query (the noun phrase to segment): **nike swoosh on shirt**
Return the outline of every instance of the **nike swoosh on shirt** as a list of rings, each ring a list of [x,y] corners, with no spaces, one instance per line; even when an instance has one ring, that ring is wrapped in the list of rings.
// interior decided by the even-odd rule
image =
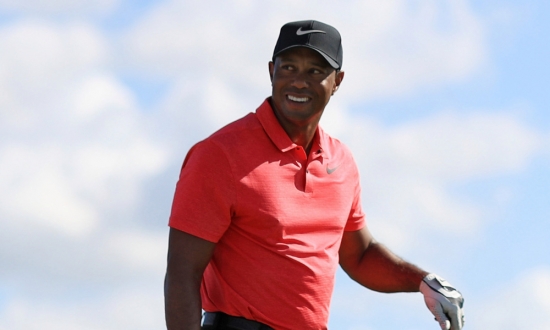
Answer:
[[[326,168],[327,174],[331,175],[329,174],[331,174],[335,171],[341,166],[339,165],[333,168],[329,168],[328,164]]]
[[[325,31],[319,30],[310,30],[302,31],[302,27],[300,27],[296,32],[297,35],[303,35],[313,33],[326,33]]]

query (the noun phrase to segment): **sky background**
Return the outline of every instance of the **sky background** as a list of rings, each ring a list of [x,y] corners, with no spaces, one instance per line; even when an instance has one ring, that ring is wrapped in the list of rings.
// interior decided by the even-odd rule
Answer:
[[[321,126],[352,149],[361,172],[363,203],[373,235],[406,259],[449,280],[465,295],[466,329],[491,330],[521,329],[548,330],[550,310],[550,63],[550,1],[479,0],[273,1],[27,0],[0,0],[0,330],[66,329],[77,330],[164,329],[163,294],[169,211],[181,164],[188,148],[220,127],[256,109],[271,92],[267,67],[281,25],[292,20],[317,19],[335,26],[343,36],[345,80],[325,111]],[[362,289],[339,270],[331,308],[330,329],[378,330],[401,329],[438,329],[420,294],[381,294]]]

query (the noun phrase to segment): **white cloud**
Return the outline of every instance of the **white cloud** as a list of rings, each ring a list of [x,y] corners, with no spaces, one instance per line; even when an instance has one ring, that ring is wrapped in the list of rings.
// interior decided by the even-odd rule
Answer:
[[[153,126],[148,116],[141,112],[135,95],[108,66],[111,50],[105,36],[96,27],[82,23],[55,23],[37,20],[21,20],[0,28],[0,117],[0,247],[0,258],[5,266],[1,282],[9,286],[14,295],[2,296],[0,329],[151,329],[162,323],[162,281],[166,244],[166,233],[158,234],[160,230],[144,233],[135,220],[138,207],[145,191],[145,182],[165,169],[170,153],[153,133]],[[132,223],[132,231],[127,230],[128,223]],[[74,296],[88,295],[81,299]]]
[[[525,169],[535,155],[541,152],[544,137],[522,122],[520,117],[507,113],[488,114],[481,112],[461,115],[457,112],[442,112],[423,119],[412,121],[393,127],[385,127],[369,117],[348,114],[336,104],[336,109],[331,108],[327,115],[338,119],[329,125],[333,133],[344,141],[353,151],[362,174],[363,200],[371,226],[376,236],[399,250],[420,248],[417,237],[421,235],[419,231],[428,232],[434,231],[451,235],[472,235],[483,225],[482,216],[487,206],[477,205],[475,201],[461,200],[450,193],[449,188],[452,184],[466,183],[477,179],[517,173]]]
[[[99,211],[111,207],[131,207],[140,195],[140,182],[166,166],[167,154],[147,132],[147,126],[135,108],[125,108],[126,104],[122,102],[128,95],[120,90],[120,85],[107,83],[97,88],[97,81],[84,84],[76,93],[76,104],[66,112],[49,114],[49,128],[44,128],[38,122],[29,128],[30,136],[5,135],[6,139],[0,146],[0,151],[4,157],[0,161],[2,186],[10,188],[4,191],[0,209],[12,216],[17,215],[26,219],[57,226],[69,233],[88,233],[99,221]],[[85,98],[91,93],[93,98]]]
[[[41,118],[19,127],[17,131],[3,131],[0,146],[0,228],[2,238],[0,242],[1,258],[5,267],[2,277],[4,283],[12,283],[11,288],[18,294],[2,304],[0,329],[151,329],[162,323],[162,302],[161,287],[162,265],[165,258],[164,239],[151,234],[106,234],[126,222],[141,193],[143,180],[165,167],[166,154],[149,135],[143,118],[137,111],[134,98],[117,80],[104,74],[84,79],[69,80],[58,93],[68,90],[75,90],[73,100],[67,95],[57,95],[62,101],[44,107],[27,107],[28,116]],[[93,296],[75,303],[74,297],[64,295],[65,289],[81,294],[85,287],[100,287],[98,294],[106,287],[111,288],[145,279],[157,281],[153,295],[144,292],[146,285],[137,291],[133,289],[121,296],[108,297],[95,304]],[[23,98],[18,104],[21,108],[26,103]],[[9,109],[17,112],[20,108]]]
[[[502,330],[511,329],[521,329],[544,330],[549,328],[544,316],[550,315],[550,270],[546,265],[545,267],[529,270],[525,272],[515,280],[500,287],[492,290],[493,292],[470,309],[472,315],[471,318],[472,329]]]
[[[29,226],[41,225],[51,227],[70,235],[78,235],[87,234],[97,226],[98,215],[90,202],[78,196],[71,178],[64,171],[64,164],[65,152],[57,146],[53,145],[39,147],[8,145],[4,147],[0,146],[0,173],[0,185],[4,188],[1,194],[0,205],[0,213],[4,219],[25,223],[30,220]]]
[[[441,85],[464,80],[470,77],[485,64],[487,53],[484,27],[480,18],[476,16],[466,1],[425,1],[412,4],[405,1],[363,2],[351,11],[351,15],[341,22],[344,41],[346,79],[341,93],[354,100],[361,100],[407,94],[420,89],[434,88]]]
[[[96,75],[84,80],[71,97],[74,99],[71,111],[83,123],[88,122],[102,114],[99,112],[107,113],[113,109],[121,111],[126,111],[121,115],[129,115],[131,110],[137,108],[134,97],[130,91],[122,86],[112,75]]]
[[[12,12],[28,14],[65,14],[72,15],[86,13],[97,13],[104,14],[112,12],[121,2],[120,0],[52,0],[48,1],[34,0],[0,0],[0,9],[1,9],[7,12]]]
[[[22,21],[0,30],[0,41],[4,46],[0,52],[2,67],[0,71],[0,86],[5,88],[2,93],[8,101],[0,107],[3,116],[0,149],[0,181],[3,188],[0,209],[3,217],[16,217],[22,221],[49,226],[71,235],[89,234],[99,225],[102,214],[108,208],[129,206],[136,202],[139,195],[141,182],[164,167],[167,155],[165,150],[157,145],[150,132],[145,117],[140,113],[134,94],[114,76],[105,70],[109,50],[101,33],[91,26],[78,24],[58,25],[34,21]]]
[[[540,147],[541,141],[540,136],[529,127],[521,123],[521,119],[509,114],[486,114],[481,111],[472,115],[460,116],[456,113],[441,113],[427,120],[409,123],[392,131],[390,139],[390,149],[395,151],[400,162],[408,164],[406,168],[423,174],[442,179],[461,180],[474,177],[496,175],[521,170],[529,163],[535,153]]]
[[[412,5],[405,1],[347,1],[339,4],[341,15],[335,15],[332,6],[289,1],[285,3],[266,1],[256,5],[240,2],[222,2],[213,7],[211,3],[191,4],[172,0],[159,6],[121,38],[125,49],[125,62],[131,63],[133,70],[146,71],[142,74],[172,77],[214,73],[224,78],[227,84],[241,83],[248,93],[242,98],[255,97],[260,91],[257,86],[268,85],[267,66],[281,25],[287,21],[305,19],[302,14],[307,7],[308,17],[323,20],[337,27],[343,35],[344,53],[344,67],[347,72],[343,93],[348,102],[404,94],[417,90],[466,79],[471,76],[483,65],[487,55],[484,40],[485,31],[481,21],[465,1],[426,1]],[[258,76],[262,70],[267,74]]]
[[[0,330],[54,330],[63,329],[86,330],[118,330],[122,329],[145,330],[161,328],[164,323],[163,310],[163,299],[160,290],[143,290],[139,291],[122,289],[105,296],[96,297],[92,294],[89,299],[67,303],[38,300],[24,300],[15,299],[9,302],[0,321]]]
[[[148,233],[135,231],[129,232],[119,233],[111,235],[104,246],[105,254],[113,254],[118,258],[120,263],[126,264],[131,267],[143,270],[150,270],[154,269],[161,270],[165,268],[166,262],[165,263],[167,248],[167,237],[166,233]]]
[[[21,20],[0,29],[0,42],[3,46],[0,50],[0,95],[0,113],[3,119],[0,123],[2,132],[16,134],[34,132],[37,128],[43,130],[49,128],[53,117],[57,118],[67,115],[67,94],[82,77],[102,69],[106,64],[108,48],[102,35],[92,26],[80,23],[58,25],[39,20]]]

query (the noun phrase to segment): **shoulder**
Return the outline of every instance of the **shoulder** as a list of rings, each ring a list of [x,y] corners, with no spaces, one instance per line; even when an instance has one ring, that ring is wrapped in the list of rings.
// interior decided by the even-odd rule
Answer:
[[[206,138],[198,142],[192,146],[188,153],[195,153],[208,151],[211,152],[219,151],[231,146],[231,142],[237,140],[241,140],[244,135],[249,134],[249,130],[254,130],[255,127],[259,126],[259,122],[255,117],[255,113],[250,113],[239,119],[234,121],[219,129]]]
[[[256,135],[262,131],[261,125],[255,113],[250,113],[245,116],[235,121],[228,124],[212,134],[205,140],[207,140],[223,148],[236,147],[244,141],[254,135]]]
[[[332,157],[339,158],[349,158],[353,159],[353,155],[351,149],[344,143],[338,139],[325,132],[320,128],[319,129],[323,146],[323,150],[324,148]]]
[[[250,113],[245,116],[223,127],[203,140],[196,143],[189,151],[186,158],[200,158],[204,161],[224,162],[228,162],[232,164],[244,154],[250,153],[249,151],[251,147],[258,148],[265,134],[261,125],[255,113]]]
[[[251,129],[260,125],[260,124],[255,113],[248,113],[247,115],[228,124],[218,130],[212,134],[209,138],[214,139],[218,139],[225,136],[233,134],[238,134]]]

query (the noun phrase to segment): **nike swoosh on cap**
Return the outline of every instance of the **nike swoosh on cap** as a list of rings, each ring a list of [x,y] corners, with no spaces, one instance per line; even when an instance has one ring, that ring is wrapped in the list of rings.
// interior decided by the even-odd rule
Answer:
[[[302,27],[300,27],[296,32],[297,35],[303,35],[313,33],[326,33],[325,31],[319,30],[310,30],[302,31]]]

